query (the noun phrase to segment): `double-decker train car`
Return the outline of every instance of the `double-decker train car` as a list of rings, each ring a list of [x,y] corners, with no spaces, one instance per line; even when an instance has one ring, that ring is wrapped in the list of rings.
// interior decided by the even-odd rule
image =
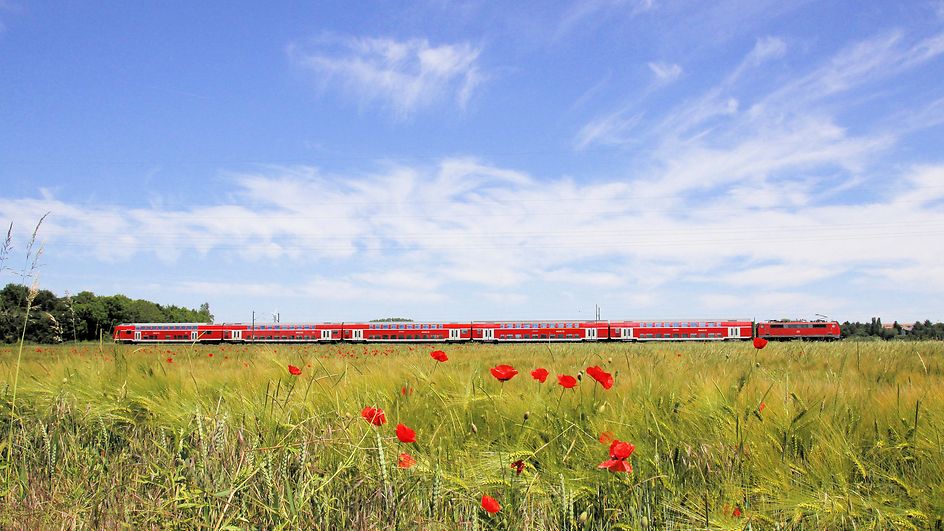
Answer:
[[[249,342],[322,342],[340,341],[342,336],[342,325],[338,323],[268,323],[264,324],[248,325],[243,324],[229,325],[231,331],[239,337],[238,341]]]
[[[214,324],[196,323],[134,323],[116,325],[112,336],[116,342],[135,343],[254,343],[394,342],[570,342],[593,341],[709,341],[742,340],[758,337],[777,340],[796,339],[838,340],[841,336],[838,321],[769,321],[757,323],[742,319],[657,320],[591,321],[569,320],[533,320],[458,322],[366,322],[344,323],[273,323],[257,324],[235,323]]]
[[[533,320],[531,321],[487,321],[473,322],[471,339],[475,341],[492,342],[509,342],[548,341],[563,342],[609,340],[609,323],[605,321],[557,321]]]
[[[365,323],[343,323],[343,340],[348,341],[383,342],[440,342],[469,341],[472,336],[472,328],[470,323],[440,322],[369,322]]]
[[[838,340],[841,336],[841,331],[839,323],[834,321],[765,321],[757,324],[756,336],[764,339],[773,340],[803,339],[808,340]]]
[[[213,326],[200,323],[134,323],[132,324],[121,324],[116,326],[113,332],[113,336],[116,341],[140,343],[149,342],[163,342],[171,343],[175,342],[188,343],[201,340],[200,327]]]
[[[622,321],[610,323],[610,338],[625,341],[701,341],[738,340],[751,338],[754,322],[747,320],[716,320],[649,321]]]

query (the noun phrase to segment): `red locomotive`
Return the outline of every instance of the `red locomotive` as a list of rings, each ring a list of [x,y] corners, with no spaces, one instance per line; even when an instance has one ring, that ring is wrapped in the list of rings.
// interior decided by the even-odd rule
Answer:
[[[767,321],[757,324],[756,336],[770,340],[804,339],[809,340],[838,340],[841,336],[840,323],[833,321]]]
[[[279,323],[254,324],[238,323],[211,324],[195,323],[137,323],[116,325],[113,335],[115,342],[134,343],[270,343],[369,342],[578,342],[607,340],[636,342],[659,341],[709,341],[746,340],[755,337],[782,340],[788,339],[831,340],[840,338],[840,326],[836,321],[769,321],[758,323],[742,319],[692,319],[686,320],[641,320],[607,321],[546,320],[453,322]]]

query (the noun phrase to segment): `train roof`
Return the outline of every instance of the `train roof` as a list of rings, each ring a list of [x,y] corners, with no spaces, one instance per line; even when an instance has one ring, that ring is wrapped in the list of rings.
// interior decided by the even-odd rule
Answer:
[[[116,326],[181,326],[202,326],[209,325],[209,323],[197,323],[193,322],[189,323],[181,322],[150,322],[148,323],[122,323]]]

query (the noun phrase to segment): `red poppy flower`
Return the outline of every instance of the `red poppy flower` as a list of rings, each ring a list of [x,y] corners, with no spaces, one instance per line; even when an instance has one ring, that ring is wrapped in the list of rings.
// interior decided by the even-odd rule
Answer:
[[[625,459],[629,458],[635,449],[634,445],[628,442],[614,440],[610,447],[610,456],[614,459]]]
[[[766,404],[763,402],[761,402],[758,407],[758,412],[763,412],[764,408],[765,410]]]
[[[379,408],[375,408],[367,406],[362,410],[361,414],[364,419],[368,422],[376,426],[379,426],[386,423],[385,415],[383,410]]]
[[[603,370],[598,366],[587,367],[586,371],[591,377],[602,385],[604,389],[608,390],[614,385],[614,379],[612,375]]]
[[[524,469],[525,465],[524,461],[520,459],[510,464],[512,465],[509,466],[516,471],[516,475],[520,475]]]
[[[603,462],[597,467],[602,469],[603,468],[608,469],[612,472],[619,472],[632,473],[633,469],[631,464],[627,461],[623,460],[616,460],[612,459]]]
[[[215,355],[213,353],[210,353],[209,352],[208,357],[212,357],[211,358]]]
[[[411,467],[416,464],[416,460],[408,453],[400,453],[397,467],[406,469]]]
[[[739,506],[735,506],[732,512],[732,517],[738,518],[742,516],[742,512]]]
[[[492,514],[499,512],[501,508],[500,504],[493,498],[487,495],[482,496],[481,505],[483,509]]]
[[[302,373],[301,369],[293,365],[288,364],[288,370],[291,375],[296,376],[300,375]]]
[[[448,357],[447,357],[446,353],[441,350],[437,350],[430,353],[430,356],[434,359],[440,362],[444,362],[448,361]]]
[[[549,374],[547,370],[543,368],[538,368],[530,372],[532,377],[536,380],[540,381],[541,383],[545,382]]]
[[[753,339],[753,345],[755,349],[763,349],[768,344],[768,340],[764,338],[758,337],[757,337]]]
[[[559,384],[563,387],[567,389],[573,389],[577,384],[577,380],[573,376],[561,374],[557,376]]]
[[[632,465],[627,460],[635,450],[635,446],[627,442],[617,440],[613,440],[610,449],[610,459],[599,464],[597,468],[603,468],[608,469],[612,472],[619,472],[632,473]]]
[[[599,437],[599,442],[602,444],[610,444],[616,440],[613,432],[606,431],[608,432],[602,432]]]
[[[173,359],[172,357],[168,357],[166,360],[167,363],[173,363]]]
[[[404,443],[416,443],[416,435],[415,431],[401,423],[396,426],[396,435],[399,440]]]
[[[512,366],[502,364],[504,365],[499,365],[490,369],[491,374],[502,383],[511,379],[519,373]]]

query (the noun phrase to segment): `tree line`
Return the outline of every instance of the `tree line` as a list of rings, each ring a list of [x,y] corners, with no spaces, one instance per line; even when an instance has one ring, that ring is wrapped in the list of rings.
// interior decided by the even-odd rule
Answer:
[[[25,337],[27,341],[39,343],[57,343],[75,341],[97,340],[101,334],[108,337],[116,324],[128,322],[214,322],[207,303],[202,304],[198,310],[171,305],[167,306],[140,299],[132,299],[123,295],[100,296],[88,291],[60,297],[48,290],[39,290],[33,293],[33,298],[30,304],[30,287],[12,283],[0,290],[0,342],[9,343],[19,341],[23,329],[28,303],[30,308]]]
[[[846,321],[841,324],[841,338],[871,338],[885,340],[905,339],[912,340],[944,340],[944,322],[933,323],[929,320],[903,325],[895,321],[891,327],[885,327],[879,317],[873,317],[869,323],[853,322]]]

